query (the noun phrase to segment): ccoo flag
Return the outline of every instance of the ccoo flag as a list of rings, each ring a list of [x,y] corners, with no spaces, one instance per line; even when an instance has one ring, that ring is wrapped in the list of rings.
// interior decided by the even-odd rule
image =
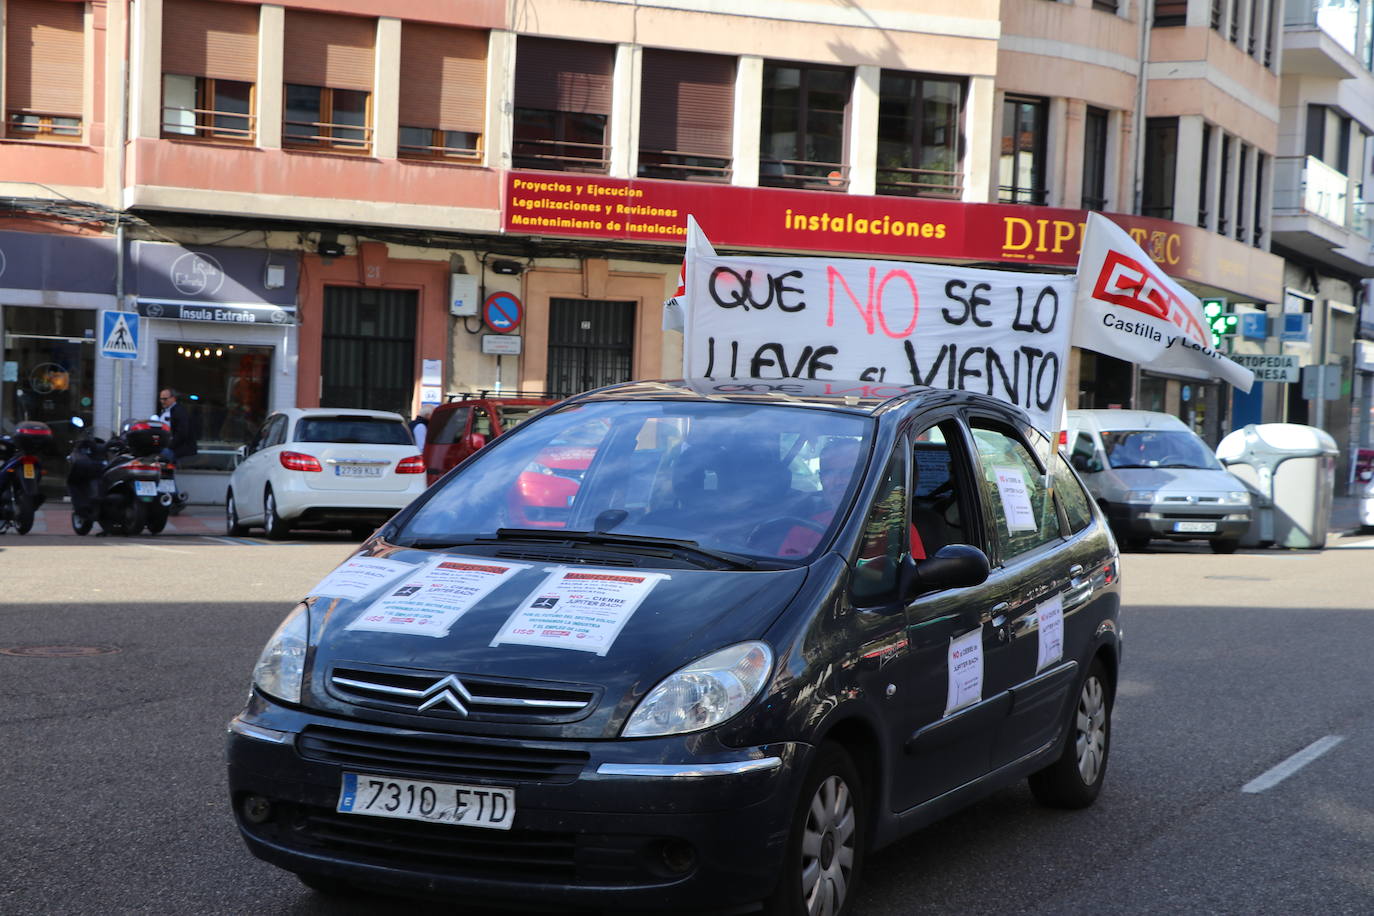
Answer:
[[[1088,217],[1078,267],[1072,345],[1157,369],[1202,378],[1220,378],[1248,393],[1255,375],[1211,346],[1211,336],[1198,299],[1165,274],[1122,228],[1094,211]]]

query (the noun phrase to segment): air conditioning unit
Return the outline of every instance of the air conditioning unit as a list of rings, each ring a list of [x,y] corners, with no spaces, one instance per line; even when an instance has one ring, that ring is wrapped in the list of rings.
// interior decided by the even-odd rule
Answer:
[[[477,278],[471,274],[456,274],[451,274],[450,314],[459,317],[471,317],[479,314],[479,305],[478,298],[479,294]]]

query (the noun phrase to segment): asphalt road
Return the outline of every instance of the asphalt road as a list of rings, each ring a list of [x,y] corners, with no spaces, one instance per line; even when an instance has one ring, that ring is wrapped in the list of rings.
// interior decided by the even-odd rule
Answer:
[[[1374,656],[1374,538],[1344,537],[1324,551],[1245,551],[1225,558],[1187,546],[1124,556],[1126,653],[1106,789],[1095,808],[1069,813],[1040,809],[1023,786],[1010,789],[870,857],[857,912],[866,916],[921,914],[1374,913],[1374,799],[1365,788],[1365,764],[1374,754],[1374,717],[1368,659]],[[27,540],[0,535],[0,900],[4,914],[331,914],[456,912],[364,895],[337,902],[307,891],[290,876],[252,858],[240,843],[227,807],[223,758],[224,723],[240,708],[260,646],[298,597],[355,546],[332,535],[301,543],[225,542],[204,538]],[[1322,738],[1332,748],[1262,792],[1241,789]],[[37,647],[108,649],[104,654],[31,654]]]

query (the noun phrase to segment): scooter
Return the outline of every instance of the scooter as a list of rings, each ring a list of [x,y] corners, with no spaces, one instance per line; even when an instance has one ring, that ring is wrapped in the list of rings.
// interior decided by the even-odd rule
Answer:
[[[107,441],[92,437],[76,440],[69,458],[68,490],[72,503],[72,527],[77,535],[86,535],[97,522],[105,533],[135,537],[146,528],[155,535],[165,527],[172,500],[171,493],[159,492],[163,471],[159,451],[165,442],[170,441],[170,431],[166,424],[156,420],[140,420],[126,424],[122,434]]]
[[[26,534],[33,528],[36,510],[46,498],[38,489],[43,475],[40,453],[52,447],[52,431],[44,422],[26,421],[18,424],[13,434],[0,437],[0,534],[13,526],[17,534]]]

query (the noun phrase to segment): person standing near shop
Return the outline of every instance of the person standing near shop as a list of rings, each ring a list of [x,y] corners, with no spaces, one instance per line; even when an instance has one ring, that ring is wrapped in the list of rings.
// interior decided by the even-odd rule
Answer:
[[[158,418],[169,424],[171,431],[171,445],[162,449],[162,455],[167,461],[177,462],[184,458],[197,454],[197,440],[194,419],[189,408],[179,402],[179,393],[170,387],[160,390],[159,401],[161,408]]]

